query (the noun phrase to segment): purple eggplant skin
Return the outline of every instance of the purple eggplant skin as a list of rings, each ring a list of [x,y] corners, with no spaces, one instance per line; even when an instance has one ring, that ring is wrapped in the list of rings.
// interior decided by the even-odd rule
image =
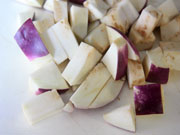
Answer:
[[[83,5],[83,3],[87,0],[70,0],[68,1],[76,4]]]
[[[134,86],[134,101],[135,105],[136,115],[142,115],[159,114],[163,114],[163,101],[161,93],[161,85],[159,84],[146,84],[148,85]]]
[[[117,31],[128,43],[135,53],[136,55],[140,57],[139,51],[137,49],[130,39],[123,33],[117,29],[111,26],[108,27],[110,27]]]
[[[35,95],[39,95],[46,92],[53,90],[51,89],[38,89],[35,93]],[[68,91],[68,89],[64,89],[62,90],[58,90],[56,91],[60,94],[59,95],[63,94]]]
[[[45,56],[49,54],[48,50],[47,49],[41,39],[38,32],[35,27],[31,19],[28,19],[20,28],[15,35],[14,38],[21,49],[28,59],[31,61],[37,58]]]
[[[118,61],[117,68],[117,72],[115,80],[119,80],[126,75],[127,70],[128,56],[128,46],[126,45],[124,46],[120,49],[118,51]]]
[[[146,78],[146,81],[149,82],[157,83],[162,84],[166,84],[168,82],[169,74],[169,68],[165,68],[157,67],[153,64],[151,64],[150,70]]]

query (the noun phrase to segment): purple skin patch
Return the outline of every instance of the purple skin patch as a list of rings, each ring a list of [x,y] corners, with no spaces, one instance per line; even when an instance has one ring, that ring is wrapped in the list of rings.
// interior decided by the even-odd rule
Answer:
[[[120,49],[118,51],[118,57],[117,61],[118,59],[117,70],[116,79],[114,80],[119,80],[126,75],[127,68],[128,58],[128,46],[126,45],[124,46]]]
[[[162,100],[161,89],[161,85],[159,84],[147,84],[149,85],[135,86],[134,93],[134,101],[135,105],[136,115],[142,115],[159,114],[163,114],[163,107]]]
[[[110,27],[117,31],[128,43],[129,45],[137,56],[140,57],[139,51],[137,49],[130,39],[123,33],[117,29],[111,26],[108,27]]]
[[[68,0],[71,2],[76,4],[83,5],[83,2],[87,0]]]
[[[35,93],[36,95],[40,95],[40,94],[53,90],[51,89],[38,89]],[[60,94],[58,95],[63,94],[69,90],[67,89],[63,89],[65,90],[58,90],[56,91]]]
[[[14,38],[21,49],[30,61],[34,60],[34,59],[48,55],[49,53],[41,39],[38,32],[35,27],[34,24],[33,24],[31,19],[28,19],[21,27],[17,32],[14,37]]]
[[[153,64],[151,64],[150,70],[146,79],[147,82],[152,82],[156,83],[165,84],[168,82],[169,74],[169,68],[165,68],[157,67]]]

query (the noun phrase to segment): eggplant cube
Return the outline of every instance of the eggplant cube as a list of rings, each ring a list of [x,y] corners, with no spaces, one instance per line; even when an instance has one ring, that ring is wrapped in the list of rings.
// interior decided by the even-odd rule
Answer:
[[[136,130],[136,125],[135,114],[134,109],[132,105],[127,105],[123,106],[112,111],[108,113],[103,115],[104,120],[108,123],[116,127],[126,130],[133,132],[137,131]]]
[[[141,63],[141,62],[134,61],[132,60],[128,60],[128,64],[127,73],[129,88],[133,88],[133,86],[138,85],[146,84],[145,83],[145,77],[143,67]]]
[[[67,19],[61,19],[59,22],[52,26],[52,28],[55,33],[55,34],[58,38],[61,43],[61,44],[65,51],[68,56],[69,59],[71,60],[73,56],[76,52],[79,46],[79,45],[73,32],[72,31],[72,30]]]
[[[125,82],[124,80],[120,80],[116,81],[111,77],[105,85],[101,91],[97,96],[93,102],[89,107],[90,108],[99,108],[104,106],[110,103],[115,100],[118,96],[123,87]]]
[[[160,84],[145,84],[147,85],[135,86],[134,87],[134,101],[136,113],[136,115],[147,115],[158,114],[162,114],[164,113],[163,104],[164,97],[163,94],[163,90]]]
[[[88,26],[88,9],[83,7],[75,6],[73,5],[70,10],[70,18],[72,30],[76,36],[79,41],[82,41],[87,34]]]
[[[110,44],[109,43],[108,37],[105,24],[101,24],[93,30],[88,34],[84,40],[85,42],[91,45],[96,48],[99,52],[104,53],[106,51]]]
[[[122,1],[118,2],[116,6],[110,9],[105,17],[101,19],[101,22],[109,26],[111,26],[117,29],[123,33],[126,33],[127,32],[129,28],[136,19],[138,18],[139,14],[135,8],[134,7],[129,0],[124,0],[126,1]]]
[[[108,50],[102,59],[102,62],[105,64],[109,71],[112,75],[115,80],[119,80],[125,75],[127,70],[128,54],[128,48],[126,40],[123,38],[119,38],[113,42]]]
[[[31,73],[30,77],[32,81],[38,88],[43,89],[55,89],[64,90],[69,88],[69,87],[64,79],[61,74],[61,73],[58,68],[56,64],[52,61],[46,64],[42,67],[32,73]]]
[[[164,55],[167,66],[171,69],[176,70],[180,70],[180,42],[160,42],[160,46],[163,51],[163,55]]]
[[[150,36],[146,37],[144,37],[136,30],[135,30],[134,26],[136,25],[133,25],[131,29],[129,34],[129,38],[134,44],[138,51],[142,51],[151,49],[152,48],[156,38],[153,32],[152,34],[151,32]]]
[[[178,15],[178,16],[168,23],[167,24],[160,27],[161,33],[161,39],[164,41],[180,41],[180,15]]]
[[[155,28],[159,22],[161,18],[162,14],[159,10],[150,5],[146,7],[142,12],[136,23],[134,27],[135,30],[139,32],[137,33],[140,33],[141,36],[146,38],[150,36]]]
[[[26,56],[30,61],[34,60],[38,58],[40,58],[44,56],[47,56],[49,53],[47,49],[41,39],[38,32],[33,24],[32,20],[30,19],[28,19],[20,28],[15,35],[14,38],[21,49]]]
[[[162,13],[162,19],[160,21],[160,25],[163,25],[169,22],[170,20],[171,22],[171,19],[177,15],[178,15],[179,12],[173,0],[167,0],[161,4],[158,8]]]
[[[148,82],[152,82],[156,83],[165,84],[168,82],[169,74],[169,69],[167,65],[166,64],[162,51],[160,47],[157,47],[157,48],[146,53],[147,54],[144,59],[143,61],[143,65],[145,73],[146,81]]]
[[[84,7],[88,8],[91,13],[98,19],[100,19],[105,16],[105,13],[106,15],[108,8],[109,10],[109,5],[108,5],[102,0],[86,0],[84,3]]]
[[[68,82],[71,86],[73,85],[77,85],[82,83],[82,82],[88,74],[90,72],[100,59],[102,55],[93,47],[87,44],[82,42],[79,47],[73,58],[72,58],[63,72],[63,76]]]
[[[129,39],[128,37],[121,32],[114,28],[107,26],[106,27],[107,32],[108,34],[108,38],[111,45],[115,40],[119,38],[123,38],[127,41],[128,45],[128,59],[131,59],[136,61],[140,61],[140,56],[138,51],[134,45]]]
[[[99,63],[90,73],[86,78],[75,92],[71,97],[70,100],[74,105],[76,108],[83,109],[88,109],[90,104],[91,104],[100,92],[104,86],[111,76],[111,75],[106,68],[102,63]]]
[[[61,112],[62,109],[64,105],[64,103],[61,98],[59,94],[58,94],[56,90],[54,90],[42,94],[33,98],[26,102],[22,105],[24,114],[30,124],[34,124],[40,121],[58,113]]]
[[[68,5],[67,1],[57,0],[53,0],[53,8],[54,18],[56,22],[61,21],[59,20],[66,18],[64,19],[68,19]]]
[[[54,59],[57,64],[60,64],[65,61],[68,57],[62,46],[60,41],[58,37],[58,35],[57,37],[53,29],[54,26],[52,26],[52,27],[48,29],[48,30],[41,34],[41,37],[49,52],[50,52]]]

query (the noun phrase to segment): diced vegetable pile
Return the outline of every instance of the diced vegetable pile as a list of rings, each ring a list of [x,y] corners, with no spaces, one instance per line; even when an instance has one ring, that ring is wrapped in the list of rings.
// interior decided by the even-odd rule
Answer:
[[[116,99],[123,88],[126,80],[128,81],[129,89],[133,89],[134,97],[134,104],[129,103],[108,113],[103,116],[105,121],[117,127],[134,132],[136,131],[135,115],[164,114],[164,102],[163,90],[161,84],[167,84],[170,70],[180,70],[180,15],[176,6],[172,0],[165,0],[158,8],[148,4],[147,0],[50,0],[18,0],[18,1],[31,6],[45,9],[52,12],[53,16],[39,20],[34,18],[36,15],[33,9],[19,14],[18,19],[18,27],[20,27],[14,37],[17,43],[30,62],[35,68],[29,76],[29,89],[34,92],[37,96],[28,101],[23,104],[23,111],[29,123],[33,124],[48,117],[60,112],[63,110],[67,112],[73,112],[74,108],[81,109],[91,109],[103,107]],[[60,94],[73,90],[73,93],[66,104],[62,101]],[[161,40],[157,46],[154,45],[156,38],[154,31],[160,27]],[[140,57],[141,51],[146,51],[145,57]]]

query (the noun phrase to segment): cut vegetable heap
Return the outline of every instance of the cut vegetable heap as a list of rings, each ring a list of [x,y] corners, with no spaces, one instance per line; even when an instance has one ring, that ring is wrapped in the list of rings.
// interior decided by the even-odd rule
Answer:
[[[146,81],[151,82],[163,84],[166,84],[168,81],[169,73],[169,69],[166,64],[165,61],[164,57],[163,56],[162,51],[160,47],[157,48],[146,53],[147,54],[144,59],[143,62],[144,69],[145,73]]]
[[[148,85],[136,86],[134,88],[134,103],[135,105],[136,115],[143,115],[158,114],[162,114],[164,113],[163,106],[163,92],[162,88],[160,84],[146,84]]]
[[[14,37],[17,43],[23,52],[30,61],[31,65],[35,65],[35,70],[30,74],[29,81],[29,90],[40,96],[38,96],[23,104],[23,110],[29,123],[33,124],[63,110],[69,113],[73,112],[75,108],[80,109],[93,109],[103,107],[116,99],[121,91],[125,83],[127,77],[129,89],[133,88],[135,109],[130,104],[116,109],[111,112],[104,115],[104,120],[117,127],[130,131],[135,132],[135,110],[137,115],[164,114],[163,101],[163,94],[161,84],[165,84],[168,82],[170,69],[175,70],[180,70],[180,34],[180,16],[176,7],[173,1],[167,0],[156,8],[147,4],[148,0],[51,0],[17,0],[32,6],[41,7],[44,2],[43,8],[50,11],[48,18],[46,12],[46,17],[40,19],[34,18],[34,11],[25,11],[19,15],[19,23],[23,24],[17,32]],[[155,29],[160,26],[161,38],[160,47],[147,51],[142,64],[139,51],[148,50],[152,48],[156,39]],[[68,100],[64,103],[58,94],[63,94]],[[146,81],[151,82],[157,84],[147,84]]]
[[[50,91],[33,98],[22,105],[23,106],[23,110],[25,115],[27,119],[30,124],[34,124],[53,115],[58,113],[61,112],[62,109],[64,105],[64,103],[59,95],[56,90],[52,90],[54,91]]]
[[[110,124],[112,124],[112,125],[123,129],[126,130],[133,132],[135,132],[136,128],[135,119],[135,114],[132,106],[130,105],[125,105],[127,106],[123,106],[112,111],[113,112],[108,113],[103,116],[105,121]]]

